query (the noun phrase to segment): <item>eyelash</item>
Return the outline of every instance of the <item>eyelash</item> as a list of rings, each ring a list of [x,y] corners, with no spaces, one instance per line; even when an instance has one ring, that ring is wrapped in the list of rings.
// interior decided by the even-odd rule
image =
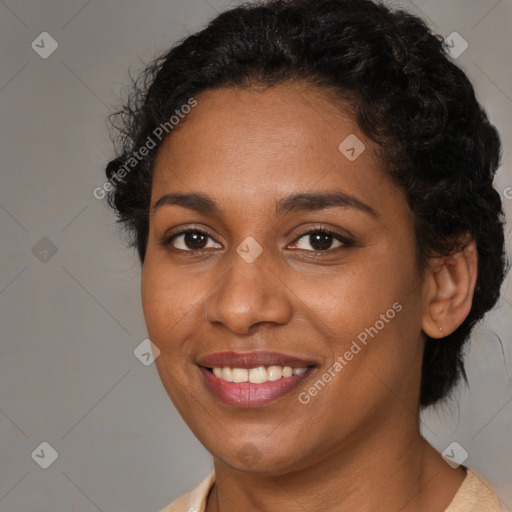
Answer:
[[[339,233],[325,226],[316,226],[318,227],[311,228],[298,234],[292,243],[295,243],[305,236],[320,233],[330,235],[339,242],[344,244],[333,249],[319,250],[309,250],[299,249],[311,254],[320,255],[331,254],[348,248],[354,245],[353,241],[343,236]],[[171,246],[172,241],[179,236],[194,233],[206,236],[213,240],[213,238],[207,231],[192,226],[168,236],[165,236],[161,242],[161,245],[173,251],[183,253],[191,253],[200,255],[204,253],[210,252],[210,249],[200,249],[196,250],[192,249],[187,250],[177,249]]]
[[[329,255],[340,251],[345,250],[353,245],[353,241],[343,236],[339,233],[325,226],[320,225],[312,228],[309,228],[297,235],[293,243],[297,243],[300,239],[308,235],[316,234],[320,233],[325,234],[332,236],[335,240],[339,241],[342,245],[337,247],[324,250],[303,250],[306,252],[318,256]]]

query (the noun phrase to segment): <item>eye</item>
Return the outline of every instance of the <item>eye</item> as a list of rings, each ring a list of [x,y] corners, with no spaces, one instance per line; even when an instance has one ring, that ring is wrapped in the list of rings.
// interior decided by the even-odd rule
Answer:
[[[300,234],[291,247],[311,252],[330,252],[340,248],[348,247],[353,244],[350,240],[338,233],[327,228],[315,228]],[[223,248],[207,232],[196,228],[194,229],[190,228],[165,237],[162,241],[162,245],[166,246],[178,251],[191,252],[200,252],[209,249]]]
[[[316,228],[301,234],[296,240],[295,247],[299,249],[318,252],[324,252],[351,245],[351,241],[347,239],[338,233],[325,228]]]
[[[221,248],[220,244],[209,244],[214,241],[207,232],[196,229],[190,229],[173,234],[167,238],[162,242],[167,246],[171,245],[175,249],[185,251],[201,251],[205,249],[216,248]]]

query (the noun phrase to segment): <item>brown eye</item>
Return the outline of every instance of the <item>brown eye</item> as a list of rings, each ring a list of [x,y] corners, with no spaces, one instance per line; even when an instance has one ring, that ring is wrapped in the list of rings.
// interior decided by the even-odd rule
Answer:
[[[315,234],[309,234],[309,242],[315,250],[325,250],[330,249],[333,241],[333,236],[327,233],[319,233]]]
[[[166,242],[167,244],[172,245],[173,248],[185,251],[198,251],[208,248],[212,248],[212,245],[208,245],[210,241],[213,241],[207,233],[197,230],[188,230],[172,235]],[[220,244],[214,245],[213,248],[219,248]]]
[[[345,246],[349,246],[352,244],[339,234],[324,230],[320,230],[316,229],[316,230],[304,233],[298,237],[295,243],[295,248],[311,251],[324,252]]]

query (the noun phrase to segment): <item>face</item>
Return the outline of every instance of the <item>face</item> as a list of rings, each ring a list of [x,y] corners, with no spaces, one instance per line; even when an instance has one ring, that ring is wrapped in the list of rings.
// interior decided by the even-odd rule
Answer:
[[[372,142],[361,133],[352,117],[342,112],[323,92],[311,86],[294,84],[266,89],[222,89],[204,92],[196,98],[198,104],[160,149],[154,169],[148,245],[142,273],[142,301],[149,337],[161,352],[155,363],[165,389],[187,424],[216,460],[243,471],[264,471],[276,474],[307,467],[357,445],[358,440],[374,433],[415,428],[423,344],[421,330],[423,293],[416,265],[413,219],[403,192],[392,184],[383,171]]]

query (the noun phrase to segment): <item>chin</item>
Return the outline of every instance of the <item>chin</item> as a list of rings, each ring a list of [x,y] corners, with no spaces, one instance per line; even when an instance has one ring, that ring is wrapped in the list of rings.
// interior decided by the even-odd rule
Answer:
[[[238,437],[239,442],[232,446],[228,447],[224,446],[224,451],[220,452],[218,446],[211,449],[206,445],[207,450],[213,455],[214,459],[219,461],[233,470],[245,473],[255,473],[279,475],[286,474],[295,470],[299,461],[296,457],[291,457],[290,454],[297,454],[299,447],[287,445],[280,442],[270,442],[270,438],[266,437],[259,441],[253,438],[244,440]]]

